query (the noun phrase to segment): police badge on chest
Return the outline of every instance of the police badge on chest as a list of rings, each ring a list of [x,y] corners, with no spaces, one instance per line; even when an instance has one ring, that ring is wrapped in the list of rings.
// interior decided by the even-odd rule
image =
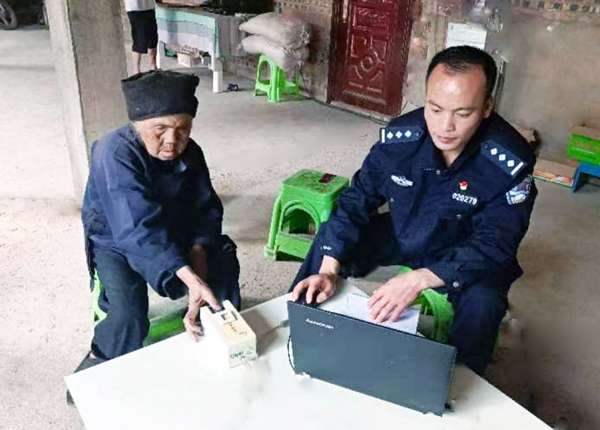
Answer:
[[[476,206],[478,202],[478,198],[474,196],[470,195],[466,193],[468,191],[469,185],[468,181],[463,180],[458,183],[459,191],[452,193],[452,199],[457,201],[463,203],[473,206]]]

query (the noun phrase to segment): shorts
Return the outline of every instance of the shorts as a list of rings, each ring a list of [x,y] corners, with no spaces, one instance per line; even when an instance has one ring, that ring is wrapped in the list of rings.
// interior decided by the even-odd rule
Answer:
[[[132,51],[137,53],[144,54],[148,53],[148,49],[156,49],[158,42],[158,38],[156,18],[154,9],[150,10],[140,11],[131,11],[127,13],[131,26],[131,33],[133,42]]]

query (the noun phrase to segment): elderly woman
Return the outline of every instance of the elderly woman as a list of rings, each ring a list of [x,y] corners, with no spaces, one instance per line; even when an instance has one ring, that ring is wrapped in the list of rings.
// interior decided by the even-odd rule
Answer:
[[[128,78],[122,82],[130,123],[108,134],[92,145],[91,166],[82,212],[90,274],[96,272],[104,287],[99,305],[107,314],[106,318],[96,325],[90,351],[76,370],[80,370],[140,348],[149,330],[147,283],[161,295],[176,299],[188,294],[188,311],[184,318],[185,329],[194,336],[201,333],[196,323],[200,306],[207,304],[216,309],[220,309],[220,301],[227,299],[239,308],[239,266],[234,242],[221,232],[223,206],[212,186],[202,149],[189,137],[198,103],[194,93],[198,83],[197,77],[174,72],[152,71]]]

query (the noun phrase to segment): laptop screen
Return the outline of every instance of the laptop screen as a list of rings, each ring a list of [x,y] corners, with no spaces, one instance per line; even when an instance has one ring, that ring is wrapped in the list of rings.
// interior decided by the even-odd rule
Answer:
[[[359,392],[423,412],[431,412],[440,415],[444,412],[452,377],[456,352],[454,347],[390,328],[321,309],[317,307],[289,301],[288,308],[291,341],[295,371]]]

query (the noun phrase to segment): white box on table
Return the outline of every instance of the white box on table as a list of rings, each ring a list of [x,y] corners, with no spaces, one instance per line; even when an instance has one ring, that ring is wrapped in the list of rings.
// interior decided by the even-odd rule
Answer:
[[[257,357],[256,346],[257,342],[256,335],[230,301],[225,300],[221,311],[214,312],[207,306],[201,308],[201,319],[204,331],[204,335],[214,349],[217,357],[222,357],[229,367],[235,367],[244,363]]]

